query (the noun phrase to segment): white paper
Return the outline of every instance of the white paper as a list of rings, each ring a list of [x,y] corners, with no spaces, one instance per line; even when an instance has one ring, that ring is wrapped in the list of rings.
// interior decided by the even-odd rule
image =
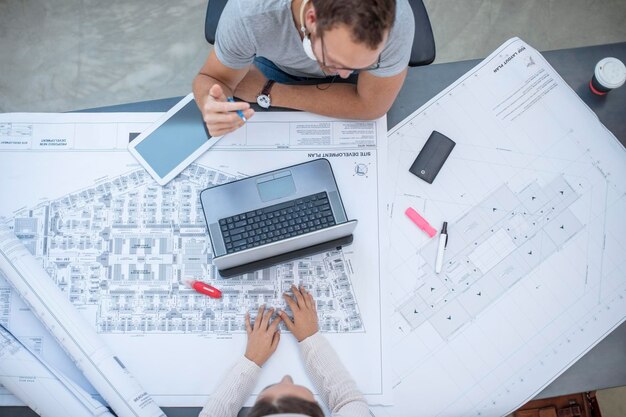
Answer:
[[[97,416],[112,417],[107,408],[92,398],[83,390],[60,373],[47,365],[39,359],[24,345],[17,340],[10,332],[0,325],[0,382],[18,397],[34,411],[43,417],[56,417],[77,416],[92,417]]]
[[[389,206],[391,252],[389,265],[393,305],[394,408],[375,408],[375,416],[504,416],[533,397],[626,318],[626,150],[536,50],[515,37],[389,132],[390,189]],[[407,171],[433,129],[455,140],[456,146],[431,186]],[[442,274],[434,274],[437,238],[429,239],[403,213],[412,206],[436,228],[448,221],[448,242]]]
[[[132,114],[8,114],[0,116],[0,164],[6,174],[0,181],[2,193],[13,197],[0,202],[0,214],[10,218],[16,234],[43,265],[54,282],[118,356],[157,403],[163,406],[202,406],[234,362],[245,351],[244,313],[249,310],[254,316],[260,304],[284,308],[282,293],[293,283],[309,284],[319,302],[320,326],[371,404],[392,404],[388,372],[384,321],[390,316],[383,298],[385,282],[380,269],[385,230],[385,200],[379,197],[386,168],[386,119],[371,121],[345,121],[298,112],[257,113],[242,129],[230,134],[165,187],[158,186],[125,150],[129,139],[146,127]],[[330,160],[349,219],[359,219],[351,246],[226,281],[220,278],[211,262],[211,252],[198,196],[200,191],[208,186],[321,157]],[[261,389],[290,373],[296,382],[313,388],[303,368],[295,340],[285,331],[278,350],[266,365],[249,404]],[[201,279],[219,288],[225,296],[217,301],[194,292],[181,285],[181,278]],[[30,313],[12,308],[7,320],[12,333],[32,333]]]
[[[165,416],[151,398],[140,386],[124,366],[97,334],[81,317],[60,291],[49,278],[44,269],[8,227],[0,224],[0,268],[3,272],[6,280],[11,284],[67,352],[79,368],[112,408],[122,417],[131,416],[143,417]]]

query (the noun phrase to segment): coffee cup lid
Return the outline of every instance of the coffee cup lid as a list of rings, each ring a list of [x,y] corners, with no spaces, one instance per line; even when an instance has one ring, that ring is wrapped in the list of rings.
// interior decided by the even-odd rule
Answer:
[[[606,87],[611,89],[618,88],[626,82],[626,66],[619,59],[612,57],[607,57],[598,62],[595,68],[595,76],[599,83]]]

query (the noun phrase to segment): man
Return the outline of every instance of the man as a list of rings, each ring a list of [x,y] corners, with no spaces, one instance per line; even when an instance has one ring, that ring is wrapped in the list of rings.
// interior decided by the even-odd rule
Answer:
[[[247,102],[256,102],[263,107],[275,106],[296,109],[334,117],[357,119],[374,119],[386,113],[395,99],[405,79],[414,33],[414,18],[407,0],[308,0],[230,0],[225,7],[217,29],[215,46],[193,83],[194,95],[210,133],[215,136],[226,134],[242,126],[245,120],[236,111],[241,111],[247,120],[255,114]],[[332,83],[337,76],[345,80],[358,78],[356,83]],[[323,84],[305,85],[292,83],[318,79]],[[227,98],[235,95],[246,102],[228,102]]]

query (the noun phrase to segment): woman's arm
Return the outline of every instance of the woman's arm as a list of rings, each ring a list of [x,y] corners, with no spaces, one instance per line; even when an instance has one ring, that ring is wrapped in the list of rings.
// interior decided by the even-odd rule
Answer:
[[[254,325],[251,324],[249,314],[246,314],[246,328],[248,339],[245,355],[237,361],[200,413],[198,417],[235,417],[238,413],[246,400],[250,395],[258,379],[262,366],[275,351],[280,340],[280,333],[277,328],[282,318],[271,319],[274,309],[272,308],[266,311],[264,306],[260,306]]]
[[[215,392],[211,396],[199,415],[199,417],[232,417],[236,416],[246,400],[251,394],[260,374],[261,368],[243,355],[235,364],[221,383]]]
[[[288,328],[294,335],[298,341],[306,370],[322,399],[331,411],[333,417],[370,417],[368,405],[362,394],[357,388],[356,384],[330,344],[319,332],[318,320],[315,302],[312,295],[302,287],[298,289],[295,285],[292,289],[296,300],[285,294],[285,298],[291,309],[294,317],[293,323],[284,312],[279,313]]]

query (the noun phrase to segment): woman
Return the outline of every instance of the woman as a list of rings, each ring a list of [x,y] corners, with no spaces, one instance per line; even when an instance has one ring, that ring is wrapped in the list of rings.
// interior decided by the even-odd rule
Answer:
[[[239,359],[202,410],[199,417],[235,417],[255,386],[263,365],[275,351],[280,340],[279,322],[283,321],[288,329],[298,341],[306,371],[321,397],[334,417],[370,417],[369,410],[365,400],[347,371],[328,342],[319,332],[316,305],[312,295],[303,287],[298,288],[292,285],[293,298],[286,294],[282,294],[293,313],[293,322],[284,311],[279,311],[277,317],[272,320],[273,307],[266,311],[263,305],[259,310],[253,326],[250,322],[250,316],[246,313],[246,328],[248,340],[245,354]],[[304,416],[323,417],[323,411],[315,400],[312,392],[304,386],[296,385],[288,374],[278,382],[267,387],[261,391],[254,406],[250,410],[246,417],[275,416],[282,415],[286,417]]]

